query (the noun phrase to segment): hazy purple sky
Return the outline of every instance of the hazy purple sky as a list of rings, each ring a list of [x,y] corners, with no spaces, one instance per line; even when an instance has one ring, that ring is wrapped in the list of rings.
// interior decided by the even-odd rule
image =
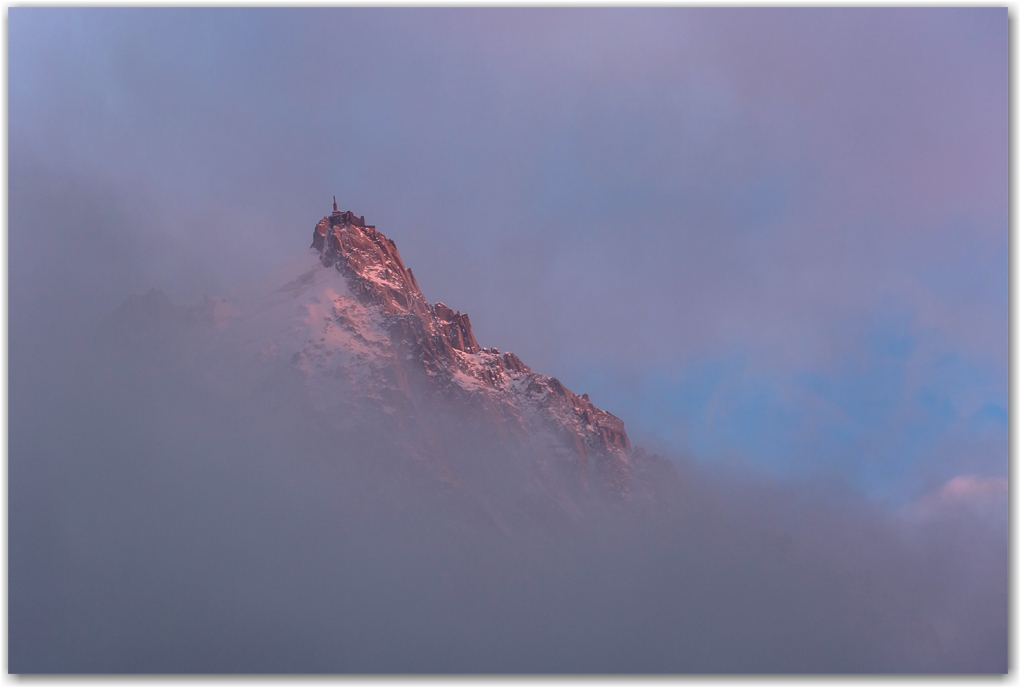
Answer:
[[[395,240],[428,298],[470,313],[480,344],[509,350],[625,420],[635,442],[786,478],[835,478],[895,504],[934,490],[954,477],[1005,478],[1007,466],[1007,9],[588,9],[67,10],[15,8],[9,11],[9,235],[12,366],[38,343],[74,335],[131,295],[157,286],[181,303],[236,287],[306,249],[313,225],[337,199]]]

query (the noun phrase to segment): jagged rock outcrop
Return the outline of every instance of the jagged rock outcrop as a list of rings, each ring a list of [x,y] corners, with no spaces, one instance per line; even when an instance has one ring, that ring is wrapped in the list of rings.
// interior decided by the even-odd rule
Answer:
[[[469,317],[443,303],[429,303],[393,241],[351,212],[335,211],[314,225],[311,250],[258,281],[226,297],[206,299],[192,306],[176,306],[157,290],[129,300],[112,316],[109,329],[124,343],[123,355],[173,369],[172,377],[187,376],[210,397],[245,398],[274,409],[277,416],[300,406],[302,416],[338,438],[373,432],[400,445],[393,451],[409,458],[411,467],[481,501],[516,492],[518,501],[553,503],[566,514],[585,501],[646,503],[657,500],[656,489],[671,480],[670,463],[632,448],[622,420],[569,390],[559,380],[534,371],[513,353],[478,345]]]
[[[352,213],[335,211],[331,216],[323,217],[314,228],[311,247],[319,252],[322,266],[338,270],[361,305],[377,309],[394,346],[424,374],[433,393],[463,400],[472,409],[516,430],[545,436],[558,455],[575,466],[584,489],[593,489],[606,495],[625,499],[631,497],[631,446],[622,421],[566,388],[559,380],[534,372],[514,354],[478,346],[467,314],[458,313],[443,303],[428,304],[410,269],[405,266],[393,241]]]
[[[409,338],[423,352],[427,352],[425,363],[443,366],[454,358],[453,349],[473,354],[480,350],[472,332],[468,316],[452,310],[441,303],[430,305],[420,290],[411,270],[404,265],[394,242],[348,211],[323,218],[314,228],[312,248],[320,250],[323,266],[336,268],[347,280],[352,290],[363,303],[378,306],[390,320],[399,340]]]

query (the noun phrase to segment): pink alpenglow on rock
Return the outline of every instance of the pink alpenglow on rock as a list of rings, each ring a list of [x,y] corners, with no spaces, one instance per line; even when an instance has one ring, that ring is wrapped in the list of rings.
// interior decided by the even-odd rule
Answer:
[[[534,372],[514,354],[480,346],[474,336],[469,316],[440,302],[429,304],[411,272],[404,264],[394,242],[352,212],[338,210],[334,202],[334,213],[321,219],[314,228],[311,247],[319,253],[322,268],[335,270],[343,277],[359,306],[376,310],[386,334],[396,351],[401,371],[392,378],[422,378],[429,392],[458,403],[499,425],[511,435],[542,438],[552,454],[569,463],[579,481],[578,487],[615,499],[631,499],[635,492],[633,461],[653,462],[667,472],[672,466],[668,461],[633,450],[621,420],[566,388],[559,380]]]

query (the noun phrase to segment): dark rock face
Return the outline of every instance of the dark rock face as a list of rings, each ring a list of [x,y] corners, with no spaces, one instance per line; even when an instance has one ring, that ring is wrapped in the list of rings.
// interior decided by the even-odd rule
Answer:
[[[429,304],[410,270],[404,265],[394,242],[350,212],[335,212],[316,223],[311,246],[320,252],[321,264],[342,274],[354,295],[365,306],[378,308],[383,314],[388,333],[408,369],[406,374],[423,376],[432,392],[449,400],[458,400],[482,422],[488,421],[504,427],[509,435],[532,436],[538,434],[548,437],[558,453],[567,453],[579,474],[582,488],[617,498],[630,499],[634,486],[632,463],[638,454],[633,452],[622,421],[566,388],[560,381],[534,372],[512,353],[480,347],[473,334],[468,315],[457,312],[442,303]]]

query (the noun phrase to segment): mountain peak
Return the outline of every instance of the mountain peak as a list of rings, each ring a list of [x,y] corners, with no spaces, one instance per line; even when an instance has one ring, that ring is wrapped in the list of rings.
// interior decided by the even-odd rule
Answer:
[[[456,312],[441,303],[430,305],[422,293],[411,270],[405,266],[394,242],[350,211],[339,211],[334,200],[334,209],[331,215],[324,217],[315,225],[311,247],[319,251],[322,265],[336,268],[346,279],[352,291],[364,304],[379,306],[384,314],[392,317],[410,316],[422,327],[413,327],[417,344],[447,360],[452,358],[451,349],[473,354],[481,350],[473,334],[468,315]]]
[[[206,370],[199,381],[203,388],[239,390],[256,395],[274,388],[272,403],[309,412],[322,421],[322,427],[357,436],[378,431],[407,448],[407,455],[435,468],[435,474],[445,485],[480,479],[488,472],[472,462],[499,454],[505,457],[490,475],[515,474],[519,485],[476,483],[471,488],[492,489],[493,498],[519,487],[516,499],[545,492],[578,504],[575,498],[653,503],[660,488],[671,481],[668,462],[631,447],[623,421],[572,391],[555,378],[535,372],[513,353],[478,345],[468,315],[442,302],[428,302],[393,241],[350,211],[340,211],[334,203],[334,211],[314,224],[311,250],[233,295],[189,306],[173,306],[165,295],[155,292],[128,301],[113,315],[111,333],[127,346],[124,351],[155,365],[180,365],[182,370]]]
[[[587,397],[574,394],[557,379],[534,372],[514,354],[480,346],[472,331],[469,316],[440,302],[430,304],[421,291],[411,270],[405,266],[394,242],[351,211],[339,211],[334,198],[333,212],[315,224],[311,247],[318,251],[321,264],[342,274],[352,295],[364,306],[378,308],[389,337],[403,361],[417,361],[430,386],[449,398],[460,398],[475,407],[484,408],[491,417],[514,417],[519,423],[556,437],[555,442],[570,452],[583,474],[593,469],[604,489],[626,498],[629,493],[630,444],[622,420],[596,407]]]

